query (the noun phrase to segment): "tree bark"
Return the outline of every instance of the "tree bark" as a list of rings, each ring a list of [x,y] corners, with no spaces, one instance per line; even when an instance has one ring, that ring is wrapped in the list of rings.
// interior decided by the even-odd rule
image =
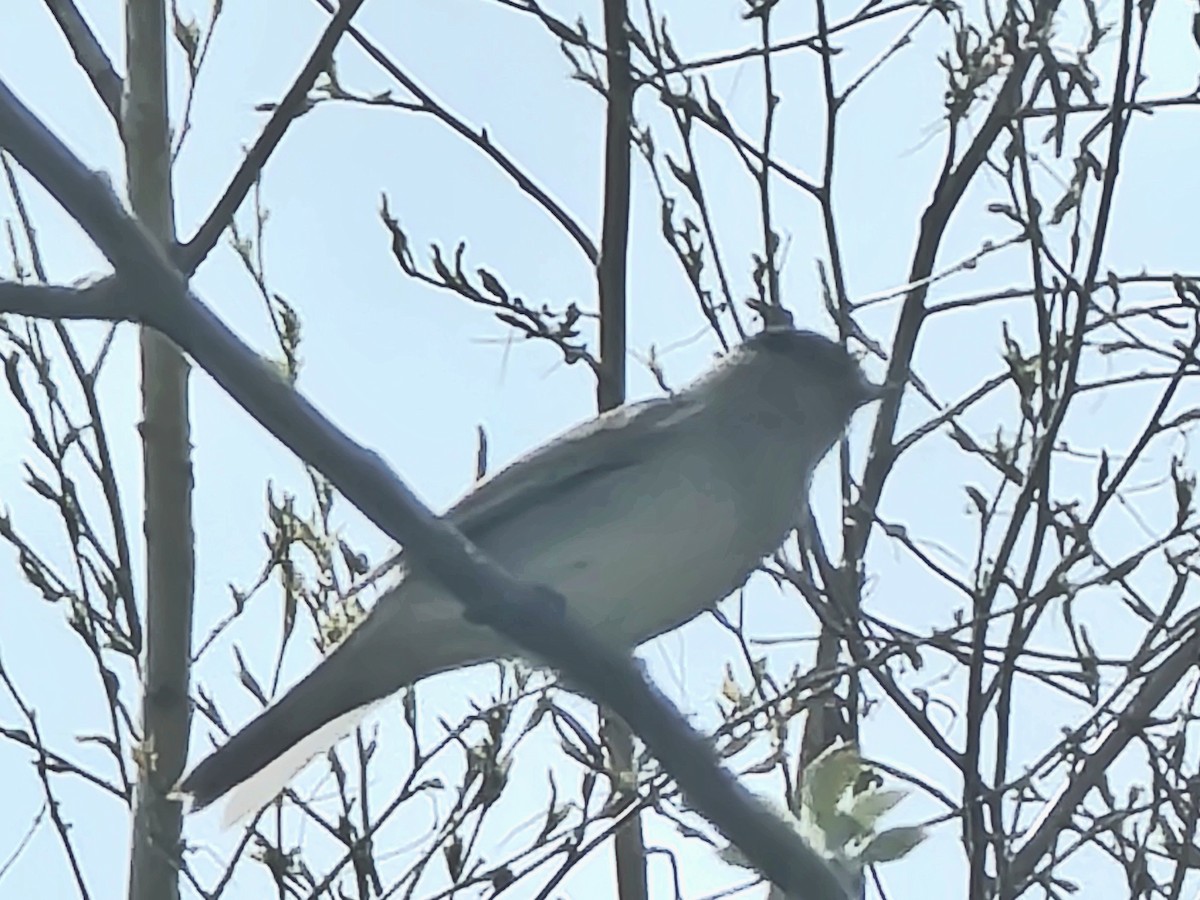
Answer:
[[[179,349],[160,333],[143,327],[139,333],[141,374],[144,481],[144,530],[146,542],[146,649],[143,673],[143,740],[135,799],[129,889],[130,900],[175,900],[178,896],[182,816],[180,803],[166,797],[186,763],[190,722],[188,693],[194,582],[194,541],[191,504],[192,476],[187,382],[189,366]],[[126,55],[128,68],[123,113],[123,130],[129,199],[134,213],[163,246],[175,245],[166,69],[166,9],[162,0],[126,0]]]
[[[626,0],[604,0],[608,88],[605,145],[604,204],[600,261],[597,272],[600,306],[600,334],[601,366],[597,389],[597,403],[600,413],[625,403],[626,372],[627,302],[626,282],[630,204],[630,151],[633,87],[630,69],[629,42],[626,30],[627,10]],[[640,814],[633,814],[614,836],[614,854],[619,900],[646,900],[648,885],[645,844]],[[615,771],[630,775],[629,800],[636,803],[637,791],[633,733],[622,719],[602,710],[600,727],[603,741],[610,754],[609,764]]]

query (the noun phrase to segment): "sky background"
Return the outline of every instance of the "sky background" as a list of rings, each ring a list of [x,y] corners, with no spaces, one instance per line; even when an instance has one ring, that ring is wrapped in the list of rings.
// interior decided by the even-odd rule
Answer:
[[[583,366],[567,367],[552,345],[518,341],[486,311],[408,280],[393,260],[377,211],[383,194],[420,255],[429,244],[467,242],[469,269],[484,265],[528,300],[595,309],[592,268],[573,242],[489,160],[430,116],[330,103],[295,121],[263,178],[268,283],[299,311],[304,334],[301,390],[357,441],[380,452],[421,498],[439,511],[454,501],[474,478],[477,426],[485,427],[495,468],[594,413],[594,379]],[[604,105],[570,71],[537,19],[483,0],[420,3],[368,0],[356,23],[448,108],[488,133],[599,240]],[[834,193],[849,293],[860,299],[904,284],[919,223],[942,162],[945,30],[930,21],[888,68],[854,95],[841,120]],[[187,238],[204,217],[267,118],[254,106],[281,98],[328,19],[311,0],[226,1],[174,177],[179,234]],[[199,370],[191,380],[197,538],[197,635],[204,635],[230,608],[228,583],[248,583],[262,563],[266,481],[307,498],[302,469]],[[1128,138],[1103,270],[1161,272],[1200,270],[1193,222],[1200,193],[1200,133],[1193,108],[1184,107],[1137,120]],[[88,656],[62,623],[64,610],[36,599],[7,548],[0,551],[0,658],[37,709],[50,743],[99,760],[73,737],[105,728],[105,706]],[[717,348],[677,263],[661,240],[658,199],[645,166],[635,154],[629,281],[629,398],[653,397],[659,390],[642,360],[656,347],[670,384],[681,385],[704,368]],[[22,100],[89,165],[124,185],[116,132],[42,3],[8,0],[0,33],[0,73]],[[944,562],[969,573],[975,526],[962,486],[993,481],[943,434],[902,460],[885,491],[881,515],[929,541]],[[1032,314],[1026,303],[949,314],[928,322],[918,347],[915,368],[944,402],[1003,370],[1001,326],[1033,348]],[[658,684],[699,725],[710,725],[726,659],[738,663],[733,641],[707,616],[642,651]],[[875,537],[868,556],[867,604],[874,613],[919,632],[950,625],[963,603],[897,547]],[[752,295],[751,256],[761,243],[754,185],[726,144],[701,137],[702,168],[737,297]],[[234,725],[249,720],[257,704],[236,682],[235,644],[265,683],[279,647],[279,607],[267,591],[207,655],[195,674]],[[808,196],[781,185],[775,189],[777,227],[784,237],[782,293],[798,324],[833,334],[822,305],[816,263],[827,258],[818,207]],[[81,784],[61,786],[93,897],[118,897],[125,892],[128,812],[119,802]],[[824,110],[816,58],[794,51],[777,58],[777,152],[792,168],[818,177]],[[28,428],[8,393],[0,392],[0,503],[29,540],[51,559],[68,559],[61,525],[23,484]],[[141,505],[135,331],[123,326],[99,387],[129,516]],[[195,290],[245,341],[274,355],[273,334],[254,286],[224,241],[196,275]],[[1159,0],[1151,31],[1144,97],[1176,96],[1196,88],[1200,55],[1190,37],[1192,2]],[[733,1],[661,4],[680,55],[690,59],[752,45],[758,34]],[[103,259],[30,178],[22,177],[51,279],[61,284],[105,270]],[[1131,388],[1080,402],[1067,427],[1075,447],[1119,449],[1145,418],[1154,391]],[[886,705],[864,725],[865,751],[957,793],[956,774]],[[965,876],[956,825],[942,826],[906,862],[882,870],[893,897],[926,896],[932,870],[957,897]],[[941,270],[1012,234],[985,206],[1005,196],[998,176],[977,177],[938,254]],[[510,830],[493,834],[496,847],[516,847],[546,795],[546,768],[573,777],[550,738],[538,738],[513,771]],[[44,825],[0,883],[1,896],[67,897],[73,886],[54,832]],[[0,823],[0,862],[17,845],[43,800],[26,753],[0,742],[0,773],[7,793]],[[1029,693],[1013,759],[1032,762],[1088,710],[1045,692]],[[685,897],[706,897],[745,878],[650,816],[647,838],[680,852]],[[748,592],[748,631],[760,638],[815,634],[801,603],[758,578]],[[709,70],[713,91],[745,133],[758,134],[763,97],[758,64],[743,61]],[[1017,247],[934,287],[933,301],[1026,282],[1027,251]],[[494,674],[477,670],[432,679],[418,690],[430,724],[466,712],[468,699],[492,689]],[[909,11],[852,32],[834,63],[841,85],[856,77],[918,13]],[[201,878],[214,879],[233,840],[208,813],[187,820],[187,839],[206,849],[193,861]],[[403,92],[356,48],[345,43],[337,55],[339,80],[356,93]],[[1101,606],[1080,611],[1103,653],[1129,652],[1139,636],[1123,613]],[[81,8],[121,72],[123,37],[119,4],[83,1]],[[609,855],[596,853],[562,888],[570,896],[609,896]],[[335,520],[377,562],[388,549],[387,540],[343,502]],[[812,33],[812,4],[783,0],[773,20],[778,38]],[[814,490],[814,508],[825,525],[838,522],[836,465],[828,460]],[[1013,415],[1010,389],[979,406],[969,418],[984,438]],[[408,752],[394,704],[382,711],[381,747],[402,766]],[[887,347],[898,303],[892,300],[862,313],[858,323]],[[771,647],[772,662],[782,673],[809,660],[810,643],[799,640]],[[955,683],[940,660],[914,681],[953,703]],[[285,657],[283,685],[310,669],[316,652],[300,639]],[[1079,8],[1068,6],[1055,43],[1078,48],[1086,35]],[[678,145],[648,93],[637,100],[661,147]],[[602,34],[598,3],[546,7],[567,22],[583,14],[595,35]],[[266,883],[257,867],[243,866],[230,896],[256,896]],[[1094,484],[1094,461],[1060,475],[1065,496]],[[1160,478],[1173,452],[1195,461],[1189,446],[1152,446],[1148,466]],[[1089,898],[1119,897],[1120,883],[1091,883],[1082,864],[1074,870]],[[912,823],[942,810],[915,796],[893,818]],[[404,820],[414,845],[435,818],[432,802]],[[1046,144],[1041,184],[1070,176],[1070,160],[1055,160]],[[1166,516],[1170,497],[1153,492],[1136,499],[1144,517]],[[925,420],[929,407],[910,396],[902,412],[900,434]],[[1131,523],[1116,520],[1098,535],[1117,557]],[[863,412],[852,429],[851,451],[859,467],[872,413]],[[184,95],[182,56],[172,55],[172,109],[178,117]],[[96,347],[104,328],[73,324],[82,347]],[[666,889],[669,870],[652,860],[653,896]],[[207,749],[209,728],[196,725],[192,759]],[[16,710],[0,696],[0,725],[15,725]],[[1040,639],[1061,649],[1062,632],[1049,622]],[[1095,56],[1101,72],[1116,48],[1111,37]],[[207,6],[183,3],[181,11],[206,23]],[[1120,5],[1101,2],[1101,19],[1118,20]],[[1100,377],[1106,363],[1092,357],[1084,375]],[[865,367],[878,380],[883,364],[868,358]],[[1181,407],[1198,397],[1185,385]]]

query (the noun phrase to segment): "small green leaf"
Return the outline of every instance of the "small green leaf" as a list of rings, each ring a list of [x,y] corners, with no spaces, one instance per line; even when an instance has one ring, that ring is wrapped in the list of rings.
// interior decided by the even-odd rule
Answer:
[[[893,861],[904,857],[923,841],[926,836],[923,828],[916,826],[903,826],[883,831],[871,841],[857,860],[864,866],[874,864]]]
[[[854,800],[849,813],[867,829],[871,828],[881,817],[892,809],[908,795],[909,791],[900,789],[870,791],[859,796]]]

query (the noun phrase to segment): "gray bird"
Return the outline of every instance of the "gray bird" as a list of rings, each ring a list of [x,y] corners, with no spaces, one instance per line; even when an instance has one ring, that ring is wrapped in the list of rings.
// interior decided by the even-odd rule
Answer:
[[[683,624],[740,587],[764,557],[777,550],[804,510],[813,470],[843,432],[855,410],[882,394],[843,347],[813,332],[782,329],[763,332],[729,354],[696,382],[673,396],[618,408],[572,429],[474,487],[446,516],[462,533],[515,576],[553,588],[566,599],[567,611],[599,638],[628,649]],[[487,627],[466,621],[462,604],[422,569],[419,560],[404,560],[387,576],[395,580],[359,626],[301,682],[189,773],[178,787],[198,810],[236,788],[225,817],[231,822],[269,802],[311,758],[350,732],[371,704],[431,674],[518,654],[517,648]]]

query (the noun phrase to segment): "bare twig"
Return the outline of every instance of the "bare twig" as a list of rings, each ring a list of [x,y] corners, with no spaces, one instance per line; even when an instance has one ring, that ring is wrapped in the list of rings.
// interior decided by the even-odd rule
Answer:
[[[77,61],[89,79],[117,128],[119,134],[123,126],[121,106],[124,87],[122,79],[113,66],[110,59],[73,0],[43,0],[57,22]]]
[[[334,49],[364,0],[345,0],[334,14],[302,70],[274,110],[266,126],[244,159],[220,198],[191,239],[179,247],[175,257],[182,270],[190,275],[206,259],[291,125],[302,111],[308,93],[320,73],[329,65]]]

